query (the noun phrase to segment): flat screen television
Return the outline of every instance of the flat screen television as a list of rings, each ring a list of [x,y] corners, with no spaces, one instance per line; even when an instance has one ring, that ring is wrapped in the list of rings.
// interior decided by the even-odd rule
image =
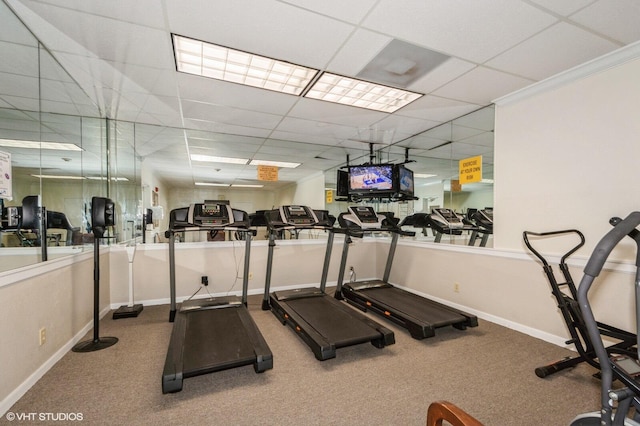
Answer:
[[[350,195],[357,194],[364,196],[378,196],[382,195],[393,194],[397,192],[396,180],[394,178],[394,165],[390,164],[380,164],[376,165],[349,166],[349,181],[348,192]]]
[[[344,170],[337,170],[337,186],[336,195],[340,197],[349,196],[349,175],[348,171]]]
[[[414,180],[413,171],[407,168],[403,165],[397,165],[397,174],[396,174],[398,181],[397,187],[399,193],[406,196],[413,197],[414,195]]]

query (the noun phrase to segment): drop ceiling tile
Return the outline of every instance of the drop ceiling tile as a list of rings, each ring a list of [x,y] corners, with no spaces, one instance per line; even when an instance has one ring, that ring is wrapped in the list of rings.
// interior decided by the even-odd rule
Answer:
[[[600,0],[570,16],[571,20],[586,26],[600,33],[613,38],[624,43],[632,43],[640,38],[640,3],[636,0]]]
[[[287,141],[296,142],[308,143],[312,144],[325,145],[332,146],[341,142],[342,140],[337,139],[333,138],[329,138],[324,135],[316,134],[309,134],[308,132],[302,133],[288,131],[276,130],[272,132],[271,137]]]
[[[567,23],[561,22],[549,28],[489,61],[485,65],[535,80],[541,80],[573,67],[611,51],[616,50],[619,46],[610,41]]]
[[[482,67],[477,68],[439,89],[433,93],[435,95],[482,105],[487,105],[497,98],[527,86],[533,83],[534,81]]]
[[[430,128],[442,123],[464,115],[479,108],[479,105],[443,98],[435,96],[426,95],[398,111],[395,115],[408,117],[421,118],[428,117],[432,124]]]
[[[386,113],[355,107],[337,104],[314,99],[302,98],[293,107],[288,115],[293,117],[318,122],[320,127],[324,123],[360,127],[366,127],[374,124],[388,115]]]
[[[377,7],[365,19],[362,26],[445,54],[474,62],[481,63],[517,44],[557,21],[555,17],[523,2],[510,0],[481,0],[470,2],[462,0],[443,1],[433,0],[406,0],[402,2],[391,0],[381,0]]]
[[[208,78],[178,73],[178,89],[181,99],[188,101],[197,101],[212,104],[222,105],[240,109],[273,114],[286,114],[300,98],[292,95],[280,93],[274,91],[246,86],[239,84],[231,83]]]
[[[84,14],[94,15],[120,21],[131,22],[147,26],[156,27],[161,27],[164,22],[163,12],[160,1],[156,0],[137,0],[134,2],[126,2],[127,7],[118,7],[117,3],[89,2],[82,0],[47,0],[45,4],[63,9],[68,8]],[[30,8],[39,13],[44,6],[42,1],[28,0],[21,0],[22,3],[29,5]]]
[[[36,77],[39,75],[38,56],[38,49],[34,47],[0,41],[0,58],[3,58],[0,62],[0,74],[5,72],[20,75]]]
[[[330,16],[342,20],[356,24],[360,22],[376,2],[376,0],[351,0],[347,2],[343,0],[325,0],[321,2],[314,0],[280,0],[284,3],[302,8],[324,15]]]
[[[306,134],[325,137],[332,140],[339,140],[349,138],[353,133],[353,127],[317,122],[290,117],[285,117],[278,125],[275,130],[283,132]]]
[[[363,29],[358,29],[348,38],[328,64],[325,70],[338,74],[350,76],[355,76],[394,38],[374,32]]]
[[[224,0],[198,2],[198,16],[216,17],[214,26],[209,19],[194,20],[194,9],[185,8],[183,0],[166,0],[167,10],[171,32],[241,50],[316,68],[324,68],[344,41],[354,29],[352,25],[274,0],[245,0],[240,12],[237,3]]]
[[[567,16],[586,6],[595,1],[596,0],[565,0],[561,1],[555,0],[531,0],[532,2],[537,4],[553,12],[563,16]]]
[[[185,119],[194,119],[207,120],[230,125],[252,127],[266,129],[274,129],[279,123],[282,117],[278,115],[226,107],[218,105],[187,100],[182,100],[182,109]]]

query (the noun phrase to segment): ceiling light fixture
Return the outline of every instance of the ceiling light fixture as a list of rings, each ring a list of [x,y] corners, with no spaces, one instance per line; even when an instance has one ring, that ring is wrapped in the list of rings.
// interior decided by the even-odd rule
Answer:
[[[31,174],[32,178],[33,177],[44,179],[53,179],[76,180],[106,180],[106,177],[86,177],[74,175],[49,175],[35,174]],[[129,181],[126,177],[112,177],[111,180],[114,181]]]
[[[231,185],[229,184],[218,183],[200,182],[195,182],[195,185],[198,186],[205,186],[224,187],[228,187]]]
[[[192,161],[209,162],[221,163],[234,164],[239,164],[246,165],[249,159],[236,158],[230,157],[224,157],[212,156],[196,154],[191,154],[190,157]]]
[[[250,161],[249,165],[256,166],[271,166],[283,168],[295,168],[301,165],[301,163],[285,162],[278,161],[262,160],[255,160],[255,159]]]
[[[423,96],[422,94],[417,93],[378,84],[325,72],[317,80],[314,84],[304,95],[304,97],[316,99],[353,106],[384,112],[392,113]]]
[[[265,185],[253,184],[232,184],[231,187],[242,188],[263,188],[264,186]]]
[[[286,62],[217,45],[188,38],[174,34],[173,39],[174,53],[178,71],[202,76],[295,95],[299,95],[316,75],[318,70]]]
[[[438,175],[432,174],[424,174],[416,173],[415,175],[414,173],[414,178],[426,178],[435,177]]]
[[[82,151],[82,148],[74,144],[70,143],[46,142],[30,141],[14,140],[4,139],[0,139],[0,146],[20,148],[37,149],[61,150],[72,151]]]

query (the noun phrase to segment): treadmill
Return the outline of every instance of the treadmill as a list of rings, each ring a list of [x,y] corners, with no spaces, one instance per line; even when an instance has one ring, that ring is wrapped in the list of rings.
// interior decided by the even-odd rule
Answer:
[[[407,236],[416,235],[412,232],[404,231],[398,226],[386,220],[385,215],[377,214],[373,208],[368,206],[351,206],[349,211],[340,215],[339,220],[340,226],[346,230],[347,235],[344,244],[335,297],[337,299],[345,299],[350,303],[365,311],[370,310],[407,329],[412,337],[416,339],[422,339],[435,336],[435,330],[442,327],[449,326],[462,330],[478,326],[477,317],[459,310],[431,300],[393,286],[388,281],[399,235]],[[373,232],[387,232],[391,234],[392,239],[388,255],[383,279],[357,282],[350,282],[343,285],[343,281],[351,236],[361,238],[366,234]]]
[[[474,246],[477,239],[480,237],[480,247],[485,247],[487,243],[489,236],[493,234],[493,208],[485,208],[474,212],[470,215],[470,219],[476,227],[471,234],[468,245]]]
[[[250,228],[249,217],[246,212],[231,208],[227,203],[214,201],[198,204],[193,204],[189,207],[172,210],[170,214],[170,225],[167,235],[169,239],[170,289],[171,307],[169,320],[174,323],[162,376],[162,394],[182,391],[183,379],[209,373],[252,364],[256,373],[261,373],[273,367],[273,356],[265,340],[251,317],[247,308],[248,281],[251,238],[256,232]],[[233,296],[192,299],[181,303],[179,311],[176,307],[176,289],[175,244],[176,234],[191,231],[209,231],[212,237],[219,232],[234,231],[239,239],[245,239],[245,252],[242,297]]]
[[[394,333],[361,313],[340,302],[325,292],[326,282],[334,236],[332,217],[325,211],[312,209],[306,206],[292,205],[269,211],[264,214],[269,230],[269,242],[265,289],[262,310],[270,310],[285,325],[289,325],[311,349],[317,359],[321,361],[336,357],[336,349],[344,347],[368,342],[378,348],[395,343]],[[284,230],[300,231],[313,229],[329,231],[320,288],[302,288],[290,290],[270,292],[273,258],[276,237]]]

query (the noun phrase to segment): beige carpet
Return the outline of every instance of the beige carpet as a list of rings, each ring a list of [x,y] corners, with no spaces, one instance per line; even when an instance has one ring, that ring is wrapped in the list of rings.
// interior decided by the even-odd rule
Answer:
[[[438,329],[436,337],[418,341],[411,338],[406,331],[376,316],[370,316],[395,331],[396,343],[380,350],[368,344],[338,349],[336,359],[317,361],[310,350],[289,327],[282,325],[273,314],[260,309],[260,297],[250,297],[249,309],[274,354],[274,368],[259,375],[249,366],[186,379],[181,393],[162,395],[161,377],[172,324],[168,322],[168,306],[147,306],[138,318],[112,320],[110,314],[101,323],[101,336],[118,336],[119,342],[113,347],[93,353],[68,353],[9,411],[19,413],[80,413],[85,424],[177,425],[182,424],[237,425],[424,425],[428,403],[441,398],[453,402],[488,426],[567,425],[576,414],[598,409],[599,384],[591,375],[596,371],[586,364],[542,380],[534,375],[534,368],[573,353],[566,350],[483,320],[478,327],[462,331],[451,328]],[[0,423],[8,423],[4,416]]]

